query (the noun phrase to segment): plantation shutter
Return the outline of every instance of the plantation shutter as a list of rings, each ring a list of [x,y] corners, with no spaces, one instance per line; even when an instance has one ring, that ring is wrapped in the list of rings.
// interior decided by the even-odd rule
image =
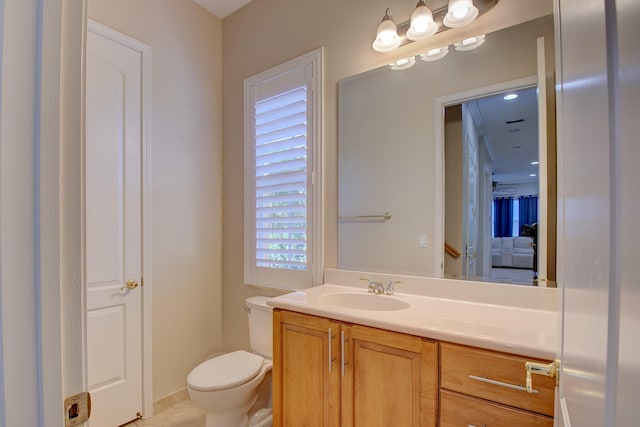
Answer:
[[[251,85],[249,89],[251,106],[248,110],[252,124],[248,129],[252,134],[247,148],[251,155],[245,164],[251,173],[244,176],[252,182],[245,182],[246,202],[251,204],[245,212],[245,232],[251,233],[251,238],[245,240],[245,251],[251,251],[250,255],[245,254],[245,282],[258,285],[289,288],[299,288],[311,286],[311,275],[312,246],[310,237],[313,217],[310,213],[312,188],[313,132],[313,106],[312,99],[313,67],[307,63]]]
[[[281,94],[257,102],[255,107],[256,165],[256,266],[281,269],[300,270],[307,270],[307,86],[301,86]]]

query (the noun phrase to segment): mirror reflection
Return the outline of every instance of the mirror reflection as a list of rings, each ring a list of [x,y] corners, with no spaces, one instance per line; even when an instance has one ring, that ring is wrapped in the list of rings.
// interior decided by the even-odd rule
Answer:
[[[449,277],[529,285],[545,285],[555,279],[555,141],[553,86],[553,17],[548,16],[486,35],[485,42],[477,49],[460,52],[454,50],[438,61],[417,61],[413,67],[401,70],[382,67],[341,81],[339,85],[339,178],[338,267],[344,269],[426,276]],[[542,67],[540,81],[549,87],[547,98],[538,95],[537,76],[539,62]],[[501,99],[510,92],[519,97],[509,102]],[[537,39],[544,37],[540,50]]]

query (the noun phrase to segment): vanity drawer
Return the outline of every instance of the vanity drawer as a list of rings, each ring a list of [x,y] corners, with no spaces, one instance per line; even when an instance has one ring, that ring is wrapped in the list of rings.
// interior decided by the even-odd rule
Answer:
[[[530,394],[525,391],[507,387],[510,385],[524,388],[526,375],[525,362],[530,361],[546,363],[545,361],[447,343],[441,343],[440,348],[441,374],[441,387],[446,389],[546,415],[553,416],[554,408],[555,378],[537,375],[533,375],[533,388],[538,393]],[[489,384],[485,379],[494,382]]]
[[[476,398],[461,395],[457,393],[441,390],[440,397],[440,427],[553,427],[553,418],[519,410],[498,404],[481,400]]]

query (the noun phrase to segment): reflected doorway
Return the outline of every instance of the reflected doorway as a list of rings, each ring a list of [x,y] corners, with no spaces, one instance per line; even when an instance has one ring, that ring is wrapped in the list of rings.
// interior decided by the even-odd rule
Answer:
[[[530,285],[536,285],[538,256],[546,256],[537,245],[537,230],[540,219],[538,200],[540,196],[539,171],[538,99],[535,86],[476,98],[446,107],[444,132],[445,184],[445,242],[460,253],[459,258],[447,253],[444,259],[444,277]]]

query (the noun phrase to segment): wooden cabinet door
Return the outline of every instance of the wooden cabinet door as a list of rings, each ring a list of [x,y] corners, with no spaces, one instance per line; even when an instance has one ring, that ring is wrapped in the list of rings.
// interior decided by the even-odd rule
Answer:
[[[274,356],[273,375],[273,425],[287,427],[334,427],[340,424],[340,398],[339,333],[340,323],[328,319],[275,309],[273,313]]]
[[[363,426],[372,427],[402,426],[427,427],[436,425],[438,382],[437,343],[417,337],[358,325],[342,325],[345,336],[344,356],[345,374],[342,378],[342,426],[355,427]]]
[[[505,427],[553,427],[553,418],[476,398],[442,389],[440,396],[440,427],[478,426]]]

